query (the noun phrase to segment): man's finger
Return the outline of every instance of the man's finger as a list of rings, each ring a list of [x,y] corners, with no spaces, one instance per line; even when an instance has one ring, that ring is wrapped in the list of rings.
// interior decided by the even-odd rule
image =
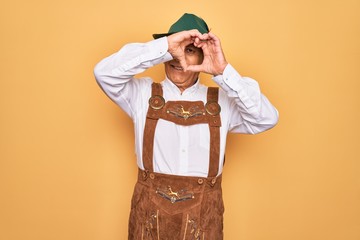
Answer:
[[[183,69],[184,72],[187,71],[188,66],[186,61],[184,57],[179,58],[177,60],[179,61],[180,65]]]
[[[204,66],[202,65],[189,65],[188,67],[187,65],[186,71],[199,72],[203,72],[204,70]]]
[[[208,41],[204,42],[201,42],[199,45],[200,48],[202,49],[204,56],[205,57],[209,55],[210,55],[209,48],[209,46],[210,42]]]

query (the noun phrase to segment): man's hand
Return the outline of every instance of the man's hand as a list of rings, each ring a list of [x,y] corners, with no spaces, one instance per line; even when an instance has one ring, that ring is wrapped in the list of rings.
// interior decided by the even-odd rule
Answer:
[[[223,73],[224,70],[228,63],[225,58],[221,45],[220,40],[217,36],[210,32],[207,34],[201,34],[198,30],[194,29],[189,31],[184,31],[177,33],[171,35],[167,37],[168,43],[168,51],[174,58],[178,60],[185,71],[202,72],[214,75],[215,76]],[[185,47],[191,44],[194,44],[194,46],[203,49],[204,59],[201,65],[189,65],[188,67],[185,57]]]
[[[210,32],[203,35],[203,39],[207,39],[205,41],[198,38],[195,39],[194,46],[202,49],[204,54],[204,59],[201,65],[193,65],[187,66],[186,70],[189,71],[199,72],[203,72],[214,75],[214,76],[222,74],[225,68],[228,64],[223,53],[221,45],[220,40],[217,36]]]
[[[193,44],[196,42],[204,41],[207,39],[207,35],[205,35],[201,34],[198,30],[194,29],[195,30],[184,31],[176,33],[173,34],[167,37],[168,43],[168,51],[172,56],[173,58],[178,60],[181,66],[183,67],[184,71],[186,71],[188,66],[187,65],[185,57],[185,49],[187,45]]]

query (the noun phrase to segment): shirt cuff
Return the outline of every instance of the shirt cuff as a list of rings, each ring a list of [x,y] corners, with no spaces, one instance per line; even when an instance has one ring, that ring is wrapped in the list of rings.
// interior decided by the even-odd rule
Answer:
[[[151,41],[147,43],[149,47],[149,54],[143,59],[146,61],[152,61],[152,62],[154,65],[162,63],[169,61],[173,59],[172,55],[168,52],[168,44],[166,36],[161,38],[157,39]]]
[[[225,68],[222,75],[218,75],[213,77],[213,79],[225,92],[234,91],[239,91],[241,88],[241,84],[239,84],[241,80],[242,77],[240,75],[229,63]]]
[[[248,91],[249,85],[253,85],[255,81],[249,78],[243,77],[229,64],[228,64],[224,70],[223,74],[221,75],[214,76],[213,79],[227,94],[228,96],[233,97],[236,95],[240,98],[241,102],[248,108],[250,108],[254,106],[253,102],[249,96],[249,92]]]

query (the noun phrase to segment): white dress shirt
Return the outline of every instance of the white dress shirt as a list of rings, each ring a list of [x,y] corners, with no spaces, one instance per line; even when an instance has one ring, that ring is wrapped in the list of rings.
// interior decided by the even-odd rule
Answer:
[[[134,76],[157,64],[172,60],[172,56],[168,52],[167,38],[163,37],[146,43],[133,43],[125,45],[119,52],[115,53],[99,62],[96,66],[94,72],[98,83],[104,92],[133,119],[135,134],[135,143],[138,167],[144,170],[142,159],[143,135],[148,105],[148,101],[151,96],[151,85],[153,81],[150,77],[136,78]],[[254,79],[243,77],[228,63],[222,75],[214,76],[213,80],[220,86],[219,97],[219,103],[221,107],[220,150],[219,173],[221,175],[226,143],[227,132],[253,134],[262,132],[275,126],[278,120],[278,113],[276,109],[260,91],[258,84]],[[153,159],[155,172],[177,175],[206,177],[208,173],[210,135],[207,123],[189,126],[181,126],[165,120],[159,119],[155,133]],[[167,78],[161,82],[163,89],[163,96],[166,101],[196,101],[200,100],[206,103],[207,87],[197,81],[194,85],[182,92]]]

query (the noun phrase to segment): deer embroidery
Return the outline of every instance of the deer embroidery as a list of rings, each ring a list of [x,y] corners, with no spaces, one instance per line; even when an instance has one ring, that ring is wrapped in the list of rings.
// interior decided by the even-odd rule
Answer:
[[[193,106],[188,109],[190,110],[185,110],[183,106],[182,105],[178,105],[173,108],[169,108],[167,111],[167,113],[172,114],[178,117],[184,118],[185,120],[191,117],[193,117],[199,115],[205,115],[205,112],[197,106]]]

